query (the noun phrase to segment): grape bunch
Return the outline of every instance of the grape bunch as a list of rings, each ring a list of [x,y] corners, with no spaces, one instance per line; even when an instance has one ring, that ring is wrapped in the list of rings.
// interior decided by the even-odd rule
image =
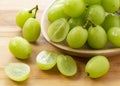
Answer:
[[[111,43],[113,47],[120,47],[120,0],[58,0],[48,9],[47,16],[50,23],[47,32],[49,39],[53,42],[59,43],[60,42],[65,41],[69,47],[77,49],[75,48],[81,48],[85,45],[88,45],[90,48],[95,49],[104,49],[107,45],[107,43]]]
[[[40,33],[41,29],[39,21],[36,19],[36,15],[38,10],[38,5],[35,6],[35,7],[29,10],[25,9],[19,11],[16,16],[16,23],[22,30],[22,34],[25,39],[30,42],[35,42],[38,38],[40,35]]]

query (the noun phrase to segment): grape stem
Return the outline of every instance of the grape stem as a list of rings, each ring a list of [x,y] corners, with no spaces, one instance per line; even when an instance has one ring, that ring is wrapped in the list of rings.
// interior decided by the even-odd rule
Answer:
[[[28,13],[32,13],[33,10],[37,8],[36,7],[37,5],[28,11],[30,12]]]
[[[39,10],[38,7],[38,5],[35,6],[35,7],[29,10],[29,13],[31,13],[33,12],[34,9],[35,11],[33,18],[36,18],[37,11]]]
[[[33,18],[36,18],[37,11],[40,10],[38,8],[38,4],[37,6],[36,4],[35,11]]]
[[[84,28],[89,28],[91,26],[95,27],[97,25],[93,22],[92,21],[89,17],[83,27]]]

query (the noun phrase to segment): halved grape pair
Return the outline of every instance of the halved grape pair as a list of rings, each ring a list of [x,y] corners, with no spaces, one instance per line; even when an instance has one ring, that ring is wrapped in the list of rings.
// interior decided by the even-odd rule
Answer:
[[[57,64],[58,69],[63,75],[68,76],[72,76],[76,74],[77,70],[77,66],[75,61],[71,56],[59,55],[54,52],[50,51],[49,51],[43,50],[45,51],[42,51],[37,55],[36,62],[38,66],[41,70],[48,70],[52,68]]]

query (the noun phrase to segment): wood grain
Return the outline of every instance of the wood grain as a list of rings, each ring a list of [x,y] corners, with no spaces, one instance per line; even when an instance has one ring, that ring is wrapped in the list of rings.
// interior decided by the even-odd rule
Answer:
[[[120,55],[119,55],[112,57],[108,57],[109,60],[111,65],[110,64],[110,69],[108,73],[105,76],[98,79],[91,79],[87,77],[84,71],[85,65],[88,60],[87,58],[81,58],[73,56],[73,57],[76,61],[78,66],[78,71],[76,75],[72,77],[66,77],[59,73],[59,72],[56,66],[52,70],[48,71],[41,71],[36,65],[35,60],[36,56],[40,51],[45,50],[52,50],[60,54],[63,54],[61,51],[51,45],[46,41],[42,35],[42,33],[36,43],[31,44],[32,48],[33,48],[33,52],[30,58],[26,60],[20,60],[15,58],[10,52],[8,48],[9,40],[14,37],[17,36],[21,36],[21,29],[15,25],[15,16],[18,10],[22,9],[23,8],[30,8],[37,4],[39,5],[39,11],[37,17],[40,21],[41,17],[41,16],[44,10],[51,1],[52,0],[1,0],[0,3],[0,59],[0,86],[120,86]],[[11,80],[5,75],[4,68],[9,62],[22,62],[27,64],[30,65],[31,69],[31,73],[30,78],[23,82],[15,82]]]

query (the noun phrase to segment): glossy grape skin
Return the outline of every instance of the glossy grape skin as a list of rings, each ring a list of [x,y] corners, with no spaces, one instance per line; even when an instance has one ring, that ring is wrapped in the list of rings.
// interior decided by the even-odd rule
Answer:
[[[84,0],[87,4],[87,5],[91,6],[89,5],[100,4],[101,4],[101,0]]]
[[[39,38],[41,31],[41,29],[40,24],[38,20],[34,18],[29,18],[25,23],[23,27],[23,31],[22,32],[23,36],[26,40],[30,42],[34,42]]]
[[[57,61],[57,56],[58,56],[55,52],[44,50],[42,51],[37,55],[36,59],[36,63],[38,67],[42,70],[50,70],[51,69],[56,65]]]
[[[71,56],[63,55],[59,55],[57,58],[57,67],[61,74],[65,75],[66,76],[72,76],[76,74],[77,72],[77,65],[75,61]]]
[[[84,23],[82,18],[80,17],[76,18],[70,18],[68,22],[69,22],[70,26],[71,29],[77,26],[83,26]]]
[[[88,30],[88,43],[91,48],[95,49],[99,49],[104,48],[107,42],[107,35],[105,31],[102,27],[98,25],[99,26],[94,27],[90,27]]]
[[[109,70],[110,66],[110,64],[108,60],[105,56],[97,55],[99,56],[95,56],[90,59],[87,63],[85,67],[85,71],[88,76],[88,77],[93,78],[97,78],[101,77],[106,74]]]
[[[66,37],[70,29],[70,27],[66,19],[62,18],[60,19],[59,19],[55,21],[51,24],[50,25],[48,28],[47,33],[48,36],[51,41],[55,42],[59,42],[63,41]]]
[[[28,42],[28,41],[21,37],[15,37],[11,39],[9,43],[9,49],[13,55],[17,58],[21,59],[25,59],[29,58],[32,52],[32,49],[29,43]]]
[[[68,33],[66,41],[67,41],[68,45],[72,48],[81,48],[86,42],[88,37],[88,33],[86,29],[84,29],[80,26],[77,26],[75,27]]]
[[[120,16],[116,15],[108,14],[110,15],[107,15],[103,23],[102,24],[103,28],[107,31],[112,27],[120,27],[120,19],[119,18]]]
[[[85,4],[84,0],[65,0],[64,7],[64,12],[71,17],[79,17],[84,11],[86,7],[85,8]]]
[[[22,29],[24,24],[28,18],[32,18],[34,16],[32,12],[31,14],[27,9],[22,9],[24,10],[21,10],[17,13],[16,18],[16,24]]]
[[[116,47],[120,47],[120,27],[113,27],[109,29],[107,35],[108,33],[108,38],[111,43]]]
[[[88,19],[90,19],[94,24],[98,25],[102,24],[105,18],[105,12],[102,6],[100,5],[93,5],[89,7],[88,10]]]
[[[102,0],[101,3],[105,10],[105,11],[113,13],[114,12],[118,10],[119,8],[119,0]]]
[[[63,0],[60,2],[60,0],[57,4],[57,2],[54,4],[53,5],[48,11],[47,16],[48,14],[48,19],[50,22],[54,22],[56,20],[60,18],[64,18],[68,19],[70,17],[64,13],[64,3],[62,2]]]

